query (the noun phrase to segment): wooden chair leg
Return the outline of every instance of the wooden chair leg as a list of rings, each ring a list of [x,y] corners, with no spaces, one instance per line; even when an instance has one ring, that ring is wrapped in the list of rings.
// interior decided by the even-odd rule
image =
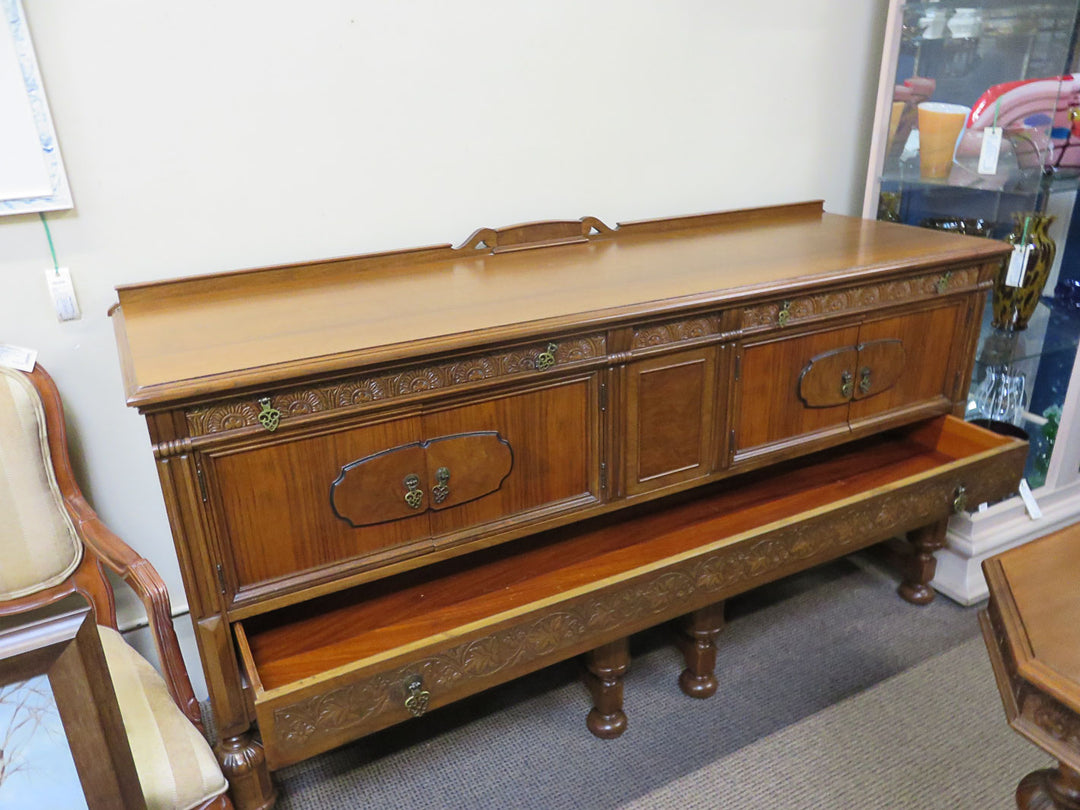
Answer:
[[[904,567],[904,578],[898,589],[899,595],[911,604],[926,605],[933,601],[935,593],[929,584],[935,574],[936,564],[934,552],[944,547],[948,522],[947,518],[914,530],[909,534],[908,539],[911,546],[911,553]]]
[[[237,810],[268,810],[274,806],[277,800],[277,793],[272,781],[261,745],[249,730],[239,735],[227,737],[219,742],[215,749],[224,774],[230,785],[229,791]]]
[[[1017,806],[1022,810],[1080,810],[1080,774],[1063,764],[1059,764],[1058,768],[1035,771],[1027,776],[1019,783],[1016,793]]]
[[[627,718],[623,710],[623,678],[629,666],[629,638],[622,638],[588,652],[585,657],[586,671],[583,678],[593,698],[594,706],[587,715],[586,724],[591,733],[602,739],[612,739],[621,735],[627,728]]]
[[[682,617],[679,623],[678,643],[683,654],[686,666],[678,678],[680,688],[684,694],[694,698],[705,699],[715,694],[718,684],[715,674],[716,652],[715,639],[724,626],[724,602],[720,601]]]

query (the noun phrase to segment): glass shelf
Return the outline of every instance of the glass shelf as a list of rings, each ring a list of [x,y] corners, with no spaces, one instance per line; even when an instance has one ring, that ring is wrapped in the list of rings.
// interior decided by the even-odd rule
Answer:
[[[985,310],[976,361],[969,392],[966,419],[984,418],[1009,423],[1024,429],[1032,444],[1024,474],[1033,489],[1041,486],[1045,480],[1075,357],[1080,340],[1080,308],[1045,296],[1040,302],[1026,329],[1017,332],[992,327],[989,301]]]

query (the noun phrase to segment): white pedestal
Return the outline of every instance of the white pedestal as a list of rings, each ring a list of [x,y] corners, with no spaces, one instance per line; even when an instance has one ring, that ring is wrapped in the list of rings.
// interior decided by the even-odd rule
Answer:
[[[945,548],[937,553],[936,575],[931,584],[935,590],[964,605],[970,605],[987,598],[988,590],[981,569],[982,560],[1023,544],[1080,520],[1080,481],[1073,481],[1068,485],[1049,492],[1046,486],[1035,493],[1042,516],[1038,521],[1031,518],[1018,496],[982,511],[956,516],[950,521]]]

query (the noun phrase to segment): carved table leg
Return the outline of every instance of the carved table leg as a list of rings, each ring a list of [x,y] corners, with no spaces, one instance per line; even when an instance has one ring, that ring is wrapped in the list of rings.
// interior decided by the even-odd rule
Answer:
[[[622,638],[588,652],[585,657],[586,672],[583,678],[593,698],[594,706],[587,715],[586,724],[591,733],[603,739],[612,739],[621,735],[627,728],[627,719],[623,709],[623,678],[629,666],[629,647],[628,638]]]
[[[724,626],[724,602],[720,601],[680,618],[678,642],[686,663],[686,667],[679,676],[679,685],[683,693],[691,697],[703,699],[714,695],[718,686],[715,674],[716,652],[715,638]]]
[[[915,530],[909,534],[908,539],[912,547],[912,554],[906,561],[903,581],[898,589],[899,595],[912,604],[925,605],[934,600],[935,592],[929,585],[937,568],[934,552],[944,547],[948,518],[942,520]]]
[[[1060,763],[1058,769],[1048,769],[1032,772],[1019,783],[1016,793],[1017,806],[1022,810],[1080,810],[1080,774]]]
[[[230,785],[229,791],[237,810],[267,810],[276,804],[277,793],[270,776],[261,744],[255,740],[250,730],[239,735],[227,737],[218,743],[215,750],[224,774]]]

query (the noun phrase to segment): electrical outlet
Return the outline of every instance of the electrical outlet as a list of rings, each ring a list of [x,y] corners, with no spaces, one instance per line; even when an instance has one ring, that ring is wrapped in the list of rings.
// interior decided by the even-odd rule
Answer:
[[[59,320],[64,321],[75,320],[81,318],[81,313],[72,283],[69,268],[46,268],[45,274],[50,295]]]

